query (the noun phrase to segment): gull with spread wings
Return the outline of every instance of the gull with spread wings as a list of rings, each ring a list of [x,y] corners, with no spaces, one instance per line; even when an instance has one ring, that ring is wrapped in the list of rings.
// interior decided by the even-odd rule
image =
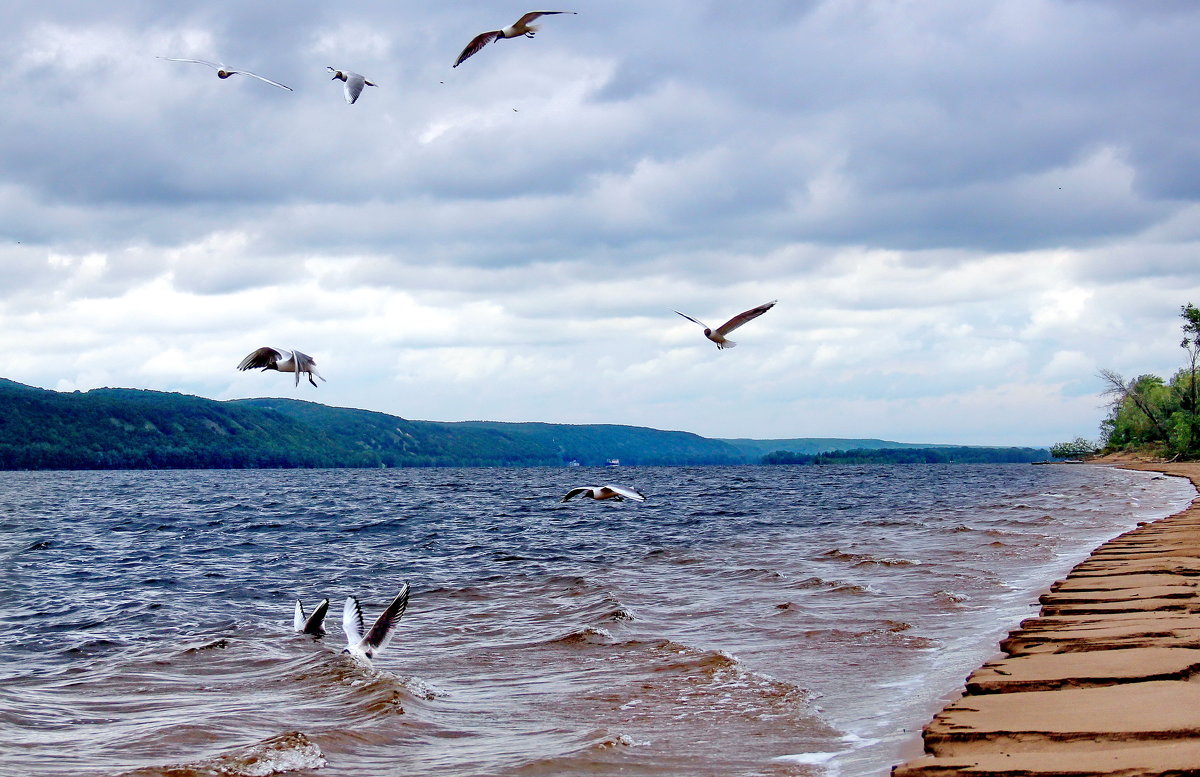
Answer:
[[[300,600],[296,600],[293,625],[295,631],[316,636],[321,636],[325,634],[323,623],[329,608],[329,599],[327,598],[321,601],[307,617],[303,606]]]
[[[598,487],[578,487],[569,491],[560,501],[565,502],[577,496],[581,496],[598,500],[612,499],[618,501],[631,500],[641,502],[646,500],[645,495],[638,491],[617,486],[607,485]]]
[[[327,65],[327,69],[334,73],[332,80],[340,80],[344,82],[344,92],[346,100],[349,104],[353,104],[357,101],[365,86],[376,86],[378,85],[368,80],[363,76],[352,71],[336,69]]]
[[[291,88],[283,84],[248,71],[230,68],[223,64],[200,59],[188,59],[165,57],[157,57],[159,58],[168,61],[202,64],[210,67],[216,70],[216,75],[222,79],[227,79],[233,75],[240,74],[252,77],[289,91],[293,91]]]
[[[577,14],[572,11],[532,11],[525,14],[513,24],[504,28],[481,33],[474,38],[464,49],[452,67],[457,67],[492,41],[500,39],[508,39],[522,36],[532,38],[540,27],[530,23],[544,15],[565,14]]]
[[[760,316],[774,306],[778,300],[763,304],[734,316],[715,330],[709,328],[706,324],[678,311],[674,311],[679,315],[701,326],[704,330],[705,337],[716,344],[718,349],[730,348],[736,346],[735,342],[727,339],[726,335],[750,321]]]
[[[313,379],[314,375],[324,381],[326,381],[318,372],[313,358],[299,351],[278,349],[270,347],[261,347],[243,359],[236,369],[243,371],[260,367],[263,371],[270,370],[295,373],[295,385],[299,386],[300,374],[306,374],[309,381],[314,387],[318,386]]]
[[[361,607],[356,597],[350,596],[346,599],[343,612],[343,629],[347,637],[348,645],[343,651],[358,660],[370,665],[371,659],[386,647],[390,642],[397,626],[407,607],[409,596],[409,587],[406,582],[401,590],[378,618],[364,637],[364,621]]]

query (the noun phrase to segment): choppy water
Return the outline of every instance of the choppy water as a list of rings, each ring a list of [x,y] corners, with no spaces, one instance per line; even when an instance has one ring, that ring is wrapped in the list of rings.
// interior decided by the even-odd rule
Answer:
[[[325,471],[0,473],[0,775],[371,775],[885,775],[892,764],[916,752],[918,730],[1019,619],[1032,612],[1037,593],[1102,541],[1144,520],[1178,511],[1195,493],[1186,482],[1101,467],[957,466],[799,468],[795,467]],[[414,591],[398,637],[369,670],[341,654],[340,601],[359,594],[369,623],[406,580]],[[651,497],[647,503],[557,502],[568,487],[604,482],[638,487]],[[311,605],[326,595],[335,602],[322,640],[291,632],[293,599]]]

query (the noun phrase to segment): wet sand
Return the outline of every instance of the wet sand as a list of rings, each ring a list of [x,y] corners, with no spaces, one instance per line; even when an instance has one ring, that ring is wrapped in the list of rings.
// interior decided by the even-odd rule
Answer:
[[[1200,575],[1200,502],[1182,512],[1141,526],[1103,544],[1041,597],[1041,615],[1026,620],[999,645],[1003,655],[968,676],[963,695],[940,711],[923,731],[925,755],[892,769],[894,777],[976,777],[1066,775],[1200,775]],[[1200,490],[1200,462],[1167,463],[1111,457],[1099,463],[1186,477]]]

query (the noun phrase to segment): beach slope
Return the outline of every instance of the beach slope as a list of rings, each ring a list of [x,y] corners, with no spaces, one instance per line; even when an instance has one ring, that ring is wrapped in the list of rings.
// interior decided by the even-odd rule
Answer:
[[[923,731],[925,755],[893,769],[893,777],[960,777],[1122,775],[1200,775],[1200,596],[1200,504],[1195,503],[1185,511],[1138,527],[1100,546],[1041,598],[1040,616],[1026,620],[1000,644],[1004,656],[989,662],[968,677],[963,695],[939,712]],[[1200,489],[1200,463],[1113,462],[1120,466],[1186,477]]]

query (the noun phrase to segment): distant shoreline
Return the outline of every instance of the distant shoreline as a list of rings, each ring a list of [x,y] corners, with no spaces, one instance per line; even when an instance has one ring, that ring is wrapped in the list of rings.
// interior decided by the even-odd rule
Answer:
[[[845,463],[868,463],[879,459],[950,460],[1028,461],[1049,456],[1048,449],[916,444],[876,439],[804,438],[766,440],[708,438],[689,432],[615,424],[568,424],[473,421],[449,422],[411,420],[379,412],[327,406],[313,401],[271,398],[219,401],[190,395],[135,389],[96,389],[86,392],[55,392],[0,378],[0,470],[107,470],[393,468],[466,467],[602,466],[613,460],[636,466],[760,465],[768,455],[800,458],[776,463],[814,464],[813,457],[856,459]]]

